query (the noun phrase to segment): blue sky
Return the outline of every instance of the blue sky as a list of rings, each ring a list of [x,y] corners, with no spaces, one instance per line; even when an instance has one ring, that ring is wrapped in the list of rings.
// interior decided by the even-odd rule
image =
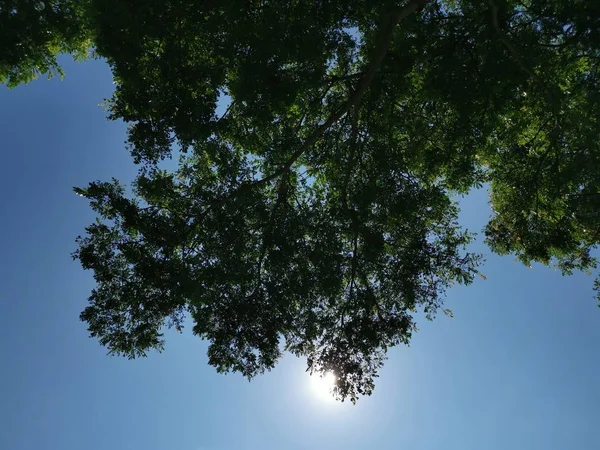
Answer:
[[[187,333],[169,336],[165,353],[134,361],[108,357],[96,341],[89,339],[78,316],[92,287],[91,276],[70,259],[74,239],[93,218],[86,201],[73,194],[70,187],[113,176],[127,182],[135,170],[124,147],[125,125],[107,121],[99,103],[111,93],[112,83],[108,67],[99,60],[76,65],[65,58],[66,80],[39,80],[13,90],[0,89],[0,123],[2,154],[0,244],[3,268],[0,277],[0,448],[10,450],[142,450],[317,449],[508,450],[600,449],[600,360],[600,312],[593,298],[591,278],[581,275],[565,278],[546,268],[527,269],[508,258],[489,256],[483,271],[489,279],[449,291],[447,304],[455,313],[454,320],[441,315],[434,323],[421,323],[411,346],[393,349],[372,397],[361,399],[356,406],[325,401],[313,392],[302,361],[287,356],[274,371],[249,383],[237,375],[218,375],[207,363],[205,344]],[[490,214],[484,191],[465,199],[464,222],[478,230]]]

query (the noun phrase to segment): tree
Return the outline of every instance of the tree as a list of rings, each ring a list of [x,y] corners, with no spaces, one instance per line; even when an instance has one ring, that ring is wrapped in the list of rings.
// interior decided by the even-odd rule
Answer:
[[[71,53],[76,59],[86,58],[90,44],[89,28],[86,24],[85,15],[86,2],[82,0],[0,0],[0,72],[0,82],[11,88],[30,81],[45,73],[49,78],[55,74],[64,75],[56,59],[60,53]]]
[[[589,251],[598,243],[598,118],[599,6],[583,1],[437,0],[381,1],[228,1],[220,2],[91,0],[90,16],[97,52],[108,59],[118,85],[110,104],[111,117],[129,122],[128,144],[140,171],[130,196],[118,181],[96,182],[75,191],[90,200],[100,219],[87,228],[74,255],[84,268],[93,270],[97,285],[81,318],[109,352],[134,358],[163,347],[162,331],[166,325],[181,330],[187,315],[193,320],[193,332],[209,342],[209,362],[220,371],[238,371],[250,378],[273,367],[284,350],[307,358],[309,371],[337,375],[336,393],[340,400],[370,393],[389,347],[410,341],[417,309],[431,318],[442,308],[444,289],[455,283],[469,284],[477,273],[479,257],[464,251],[472,236],[457,224],[458,209],[451,196],[489,182],[496,213],[485,232],[493,251],[516,254],[524,261],[556,262],[566,272],[596,264]],[[161,161],[176,155],[179,169],[167,171]]]
[[[523,71],[529,74],[530,88],[522,92],[527,101],[519,112],[509,117],[511,126],[504,130],[506,145],[487,154],[488,178],[491,182],[491,197],[495,215],[486,227],[487,242],[494,251],[501,254],[513,253],[526,265],[536,262],[555,265],[566,275],[576,270],[589,271],[597,267],[597,259],[591,255],[600,238],[600,148],[597,141],[600,98],[598,68],[600,61],[600,35],[597,26],[600,22],[600,5],[577,1],[574,5],[561,2],[532,2],[528,14],[535,19],[540,36],[522,36],[520,48],[530,48],[533,53],[520,55],[516,45],[504,34],[503,41]],[[600,287],[599,278],[595,284],[597,291]],[[527,67],[525,61],[532,61]]]

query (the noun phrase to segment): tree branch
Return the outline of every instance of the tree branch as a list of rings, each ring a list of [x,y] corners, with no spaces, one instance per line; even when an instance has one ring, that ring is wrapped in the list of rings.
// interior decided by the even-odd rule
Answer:
[[[357,85],[353,93],[341,108],[335,112],[309,136],[294,154],[277,170],[271,174],[259,180],[243,183],[236,189],[227,195],[211,200],[209,206],[198,216],[198,222],[209,213],[213,206],[222,204],[231,199],[241,194],[251,187],[263,185],[288,172],[297,159],[323,135],[326,131],[352,108],[359,103],[363,95],[371,84],[383,61],[389,49],[395,27],[401,21],[423,8],[430,0],[412,0],[402,7],[396,7],[384,14],[380,29],[380,33],[373,51],[369,68]]]
[[[382,308],[378,301],[366,274],[361,270],[359,269],[360,273],[359,273],[362,282],[366,288],[369,294],[371,302],[373,303],[369,306],[375,306],[378,319],[381,321],[384,321]]]
[[[358,143],[358,131],[359,109],[359,105],[355,105],[352,120],[351,126],[350,149],[350,154],[344,178],[344,183],[342,187],[342,194],[341,192],[342,203],[345,206],[350,207],[346,204],[347,202],[347,189],[349,184],[351,172],[354,170],[355,160]]]
[[[492,24],[502,43],[508,50],[522,70],[533,79],[535,83],[539,85],[542,90],[546,93],[551,104],[554,103],[552,94],[540,77],[530,68],[521,56],[516,48],[512,43],[509,37],[502,29],[499,24],[498,15],[499,8],[494,0],[487,0],[490,6],[492,17]]]
[[[306,139],[302,145],[298,148],[281,168],[264,178],[250,183],[253,185],[259,185],[267,183],[278,177],[290,169],[293,164],[336,122],[348,112],[351,108],[359,103],[363,95],[371,84],[383,61],[388,51],[393,35],[394,28],[398,23],[419,10],[432,0],[413,0],[404,6],[395,8],[384,15],[380,29],[381,30],[374,50],[371,56],[371,61],[369,69],[358,83],[353,94],[348,99],[344,105],[335,112]]]
[[[216,123],[217,125],[222,122],[224,118],[228,115],[232,108],[234,104],[234,103],[233,99],[229,104],[224,112],[216,121]]]
[[[359,78],[365,75],[363,72],[357,72],[359,73],[355,73],[338,76],[332,76],[327,78],[326,80],[330,83],[336,83],[336,82],[349,80]]]

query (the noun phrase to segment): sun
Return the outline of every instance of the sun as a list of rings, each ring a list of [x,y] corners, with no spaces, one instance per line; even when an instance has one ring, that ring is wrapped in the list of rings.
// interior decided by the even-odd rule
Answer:
[[[332,390],[335,385],[337,378],[333,372],[328,372],[322,375],[315,373],[310,378],[312,391],[322,400],[334,400]]]

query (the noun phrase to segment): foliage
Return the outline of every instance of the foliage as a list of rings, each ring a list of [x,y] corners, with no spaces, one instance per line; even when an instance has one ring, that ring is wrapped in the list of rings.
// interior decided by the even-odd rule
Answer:
[[[530,2],[526,13],[516,17],[511,24],[511,42],[505,37],[508,50],[514,55],[523,71],[529,74],[528,85],[521,89],[521,106],[504,116],[506,126],[494,133],[504,141],[485,156],[488,167],[488,178],[491,182],[491,197],[495,215],[486,228],[487,243],[499,254],[513,253],[524,263],[538,262],[556,265],[565,275],[577,270],[589,270],[596,267],[597,261],[592,252],[600,239],[600,147],[598,142],[600,103],[599,79],[600,49],[600,3],[583,2]]]
[[[342,399],[370,393],[388,347],[410,341],[417,309],[432,318],[442,305],[444,289],[455,283],[471,283],[480,258],[462,250],[471,238],[457,223],[457,207],[450,197],[489,182],[495,214],[485,232],[493,251],[516,254],[522,261],[556,262],[563,271],[592,268],[595,262],[590,253],[599,238],[598,118],[599,6],[595,2],[547,0],[379,1],[224,1],[220,2],[92,0],[90,12],[97,51],[110,62],[118,86],[110,103],[111,117],[131,123],[127,142],[140,171],[130,197],[118,182],[96,182],[75,191],[88,198],[101,218],[87,228],[74,255],[98,282],[82,315],[92,334],[113,353],[136,357],[161,347],[164,326],[182,327],[186,316],[192,316],[194,333],[210,342],[209,361],[220,371],[238,371],[250,378],[273,367],[284,350],[307,357],[309,371],[336,373],[336,394]],[[163,159],[178,156],[177,171],[164,170]]]
[[[86,2],[82,0],[0,0],[0,82],[10,87],[31,81],[41,74],[46,74],[50,77],[56,74],[62,75],[62,71],[56,60],[59,53],[69,53],[78,59],[85,58],[90,44],[90,33],[85,17]]]

